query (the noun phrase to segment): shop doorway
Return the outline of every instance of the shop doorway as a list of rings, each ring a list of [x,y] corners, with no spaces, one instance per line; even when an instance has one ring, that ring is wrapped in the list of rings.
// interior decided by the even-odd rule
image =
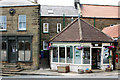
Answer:
[[[92,48],[92,69],[100,69],[101,61],[101,48]]]
[[[16,44],[15,40],[9,40],[8,44],[9,42],[8,49],[8,57],[9,63],[16,63],[17,58],[16,60],[17,56],[16,48]]]

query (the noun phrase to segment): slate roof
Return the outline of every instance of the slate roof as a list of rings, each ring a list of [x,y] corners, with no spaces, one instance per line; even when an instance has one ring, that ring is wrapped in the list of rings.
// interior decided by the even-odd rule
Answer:
[[[118,14],[119,7],[117,6],[112,6],[98,5],[93,5],[81,4],[81,9],[83,18],[84,17],[91,17],[104,18],[120,18],[120,16]]]
[[[57,6],[45,5],[41,5],[41,16],[63,16],[64,13],[66,17],[67,16],[76,16],[77,18],[78,14],[78,11],[73,7],[75,6]],[[53,12],[53,14],[49,14],[48,11],[48,10],[52,10]]]
[[[39,4],[36,4],[33,2],[29,0],[0,0],[0,7],[4,7],[15,6],[26,6],[37,5]]]
[[[105,27],[102,31],[108,35],[114,38],[116,38],[120,37],[120,24],[116,25],[107,27]]]
[[[73,41],[77,42],[75,41],[80,42],[92,42],[90,41],[95,42],[113,42],[112,38],[108,36],[96,28],[84,21],[85,20],[79,19],[77,19],[75,20],[71,23],[58,34],[49,41],[54,42],[60,42],[58,41],[63,42],[67,42],[72,41],[75,42]]]

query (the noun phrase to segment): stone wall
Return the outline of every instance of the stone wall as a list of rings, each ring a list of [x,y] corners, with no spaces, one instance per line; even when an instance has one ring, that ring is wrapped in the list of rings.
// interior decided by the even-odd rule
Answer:
[[[35,69],[37,69],[39,65],[39,56],[38,58],[39,54],[39,5],[35,6],[31,6],[17,7],[3,7],[2,10],[2,15],[7,16],[7,31],[1,33],[4,35],[17,35],[15,36],[20,35],[22,36],[27,35],[33,35],[32,42],[32,63],[29,64],[32,64],[30,68]],[[18,19],[19,15],[26,15],[26,31],[18,31]],[[11,8],[15,9],[16,12],[14,16],[11,16],[9,13],[9,9],[11,9]],[[24,67],[26,67],[25,62],[23,63],[21,62],[22,63],[18,63],[23,65],[24,64]]]

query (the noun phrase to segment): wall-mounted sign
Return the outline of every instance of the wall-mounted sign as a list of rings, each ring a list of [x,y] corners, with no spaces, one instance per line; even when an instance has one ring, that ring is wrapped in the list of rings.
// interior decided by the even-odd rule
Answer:
[[[9,12],[12,17],[15,13],[16,12],[15,9],[10,9]]]

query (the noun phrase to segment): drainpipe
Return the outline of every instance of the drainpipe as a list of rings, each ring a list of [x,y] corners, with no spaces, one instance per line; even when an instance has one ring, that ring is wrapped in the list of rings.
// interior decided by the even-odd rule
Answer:
[[[95,16],[94,18],[94,28],[96,24],[95,20]]]
[[[40,52],[41,50],[41,12],[40,14]]]
[[[63,28],[65,28],[65,14],[63,14]]]

